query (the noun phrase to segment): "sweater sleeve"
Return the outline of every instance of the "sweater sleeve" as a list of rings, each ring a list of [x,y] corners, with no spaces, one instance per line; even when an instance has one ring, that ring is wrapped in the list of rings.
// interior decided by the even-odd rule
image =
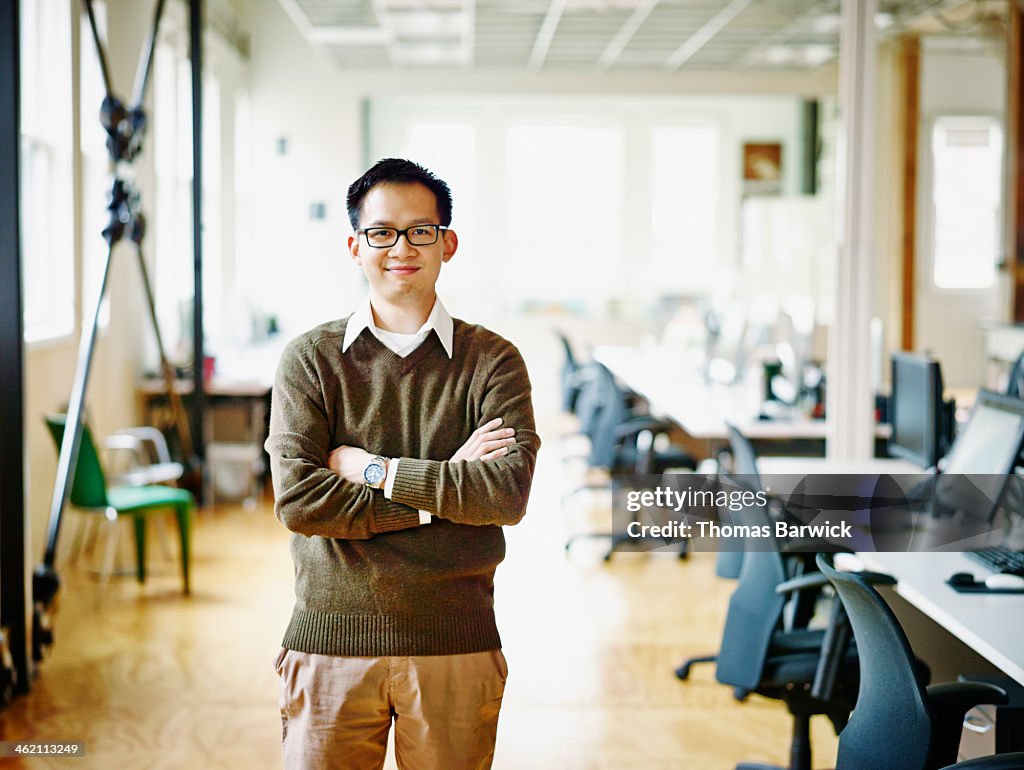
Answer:
[[[368,539],[377,534],[419,526],[418,510],[389,499],[376,491],[347,481],[327,467],[331,432],[318,373],[311,359],[311,345],[301,339],[289,344],[279,364],[272,393],[270,428],[265,447],[269,455],[275,498],[275,515],[289,530],[303,535],[345,539]]]
[[[482,405],[482,423],[501,416],[504,425],[516,429],[516,443],[510,446],[507,454],[494,460],[454,462],[401,457],[391,499],[414,508],[425,510],[456,523],[472,525],[514,525],[520,521],[525,512],[540,442],[535,426],[531,398],[531,387],[524,361],[514,346],[507,342],[501,349],[487,377]]]

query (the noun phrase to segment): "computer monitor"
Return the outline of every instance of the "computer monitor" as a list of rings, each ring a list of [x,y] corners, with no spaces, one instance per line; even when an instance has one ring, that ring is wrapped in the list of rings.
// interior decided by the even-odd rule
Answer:
[[[927,356],[901,352],[892,354],[891,362],[892,387],[889,408],[892,431],[888,444],[889,454],[928,468],[935,466],[944,451],[949,430],[943,399],[943,383],[939,362]]]
[[[940,511],[960,511],[976,520],[989,521],[994,516],[1007,481],[1017,464],[1024,441],[1024,400],[984,390],[980,390],[968,420],[959,432],[946,457],[935,487],[935,501]]]

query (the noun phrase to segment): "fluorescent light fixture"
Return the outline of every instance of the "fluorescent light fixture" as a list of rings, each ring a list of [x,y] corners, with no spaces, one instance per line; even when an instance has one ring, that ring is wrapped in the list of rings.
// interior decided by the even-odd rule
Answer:
[[[432,42],[430,43],[404,43],[394,48],[394,55],[396,62],[406,65],[462,65],[468,61],[468,50],[460,44],[454,45]]]
[[[811,67],[821,65],[835,57],[835,50],[832,46],[824,44],[789,45],[781,44],[772,46],[765,50],[763,60],[767,63],[777,65],[789,65]]]
[[[383,9],[389,11],[462,11],[465,5],[464,0],[379,0],[379,6]]]
[[[826,13],[813,19],[809,26],[816,34],[823,35],[829,35],[837,33],[841,26],[841,17],[839,13]]]
[[[331,27],[315,27],[310,30],[308,38],[311,43],[323,45],[371,45],[375,44],[386,45],[391,40],[391,36],[385,29],[378,27],[350,27],[335,26]]]
[[[389,14],[389,26],[398,38],[404,39],[431,40],[460,39],[468,25],[465,15],[460,12],[414,11],[405,11]]]

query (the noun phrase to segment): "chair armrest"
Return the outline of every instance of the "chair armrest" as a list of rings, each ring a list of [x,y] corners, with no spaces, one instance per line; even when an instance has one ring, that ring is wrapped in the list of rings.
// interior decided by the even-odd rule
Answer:
[[[962,682],[946,682],[926,687],[929,710],[933,727],[933,738],[928,765],[932,767],[944,765],[957,758],[964,717],[971,708],[983,704],[993,704],[1000,705],[1008,703],[1008,696],[1005,690],[993,684],[980,682],[966,681]]]
[[[1005,705],[1009,701],[1007,692],[1002,688],[994,684],[982,682],[968,681],[961,682],[947,682],[931,685],[926,688],[930,707],[933,712],[952,710],[960,711],[961,717],[971,708],[983,704]]]
[[[816,539],[808,539],[798,538],[789,541],[779,549],[785,555],[800,553],[836,552],[855,553],[853,549],[846,546],[836,544],[829,541],[824,541]]]
[[[165,463],[171,461],[169,450],[166,440],[161,431],[154,427],[148,426],[141,426],[123,429],[113,435],[120,435],[133,436],[141,441],[151,443],[154,447],[158,463]]]
[[[107,452],[128,452],[134,455],[132,464],[136,467],[150,464],[150,459],[146,452],[141,440],[134,436],[122,434],[114,434],[103,439],[103,449]],[[112,461],[112,455],[106,458],[108,461]]]
[[[668,432],[670,428],[669,424],[664,421],[644,416],[638,416],[630,419],[616,427],[613,433],[616,444],[621,443],[626,439],[633,437],[644,431],[650,431],[655,434]]]
[[[822,572],[814,572],[795,577],[776,585],[775,594],[785,594],[812,589],[819,589],[830,584],[828,579]]]
[[[1018,770],[1024,766],[1024,753],[1017,752],[1008,754],[996,755],[968,760],[944,767],[942,770]]]

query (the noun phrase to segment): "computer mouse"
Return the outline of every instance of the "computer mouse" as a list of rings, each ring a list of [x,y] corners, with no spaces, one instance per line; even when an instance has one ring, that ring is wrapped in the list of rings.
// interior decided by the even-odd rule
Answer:
[[[951,575],[948,579],[948,583],[953,586],[969,586],[973,585],[977,582],[975,577],[973,574],[965,572],[958,572]]]
[[[1024,590],[1024,576],[1007,573],[994,573],[986,578],[984,582],[986,587],[992,589],[1011,589]]]

